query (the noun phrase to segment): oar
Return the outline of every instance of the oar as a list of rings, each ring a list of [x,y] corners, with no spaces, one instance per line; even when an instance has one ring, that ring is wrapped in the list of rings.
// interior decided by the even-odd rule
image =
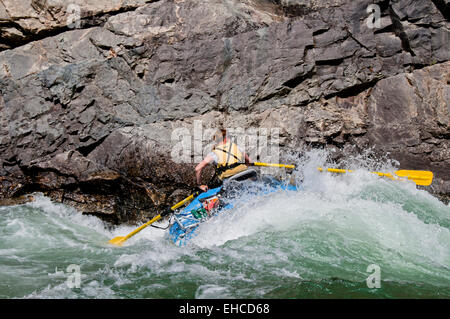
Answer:
[[[257,166],[272,167],[289,168],[294,169],[295,167],[295,165],[281,164],[269,163],[253,162],[254,163],[250,163],[250,165]]]
[[[381,176],[387,177],[393,180],[401,180],[402,178],[406,178],[413,181],[418,185],[425,186],[429,186],[432,182],[433,178],[433,174],[431,171],[409,170],[399,170],[394,173],[396,176],[389,173],[371,172],[372,173]],[[325,169],[318,167],[319,172],[325,170],[329,172],[337,173],[341,173],[354,172],[353,170],[337,169],[331,168]]]
[[[389,173],[371,172],[372,173],[381,176],[387,177],[393,180],[398,180],[401,178],[406,178],[413,181],[418,185],[424,186],[428,186],[432,183],[433,177],[433,173],[430,171],[408,170],[399,170],[394,173],[398,176],[395,176]],[[268,163],[255,162],[250,164],[254,166],[275,167],[281,167],[294,169],[295,165],[282,164]],[[328,168],[327,171],[335,173],[340,173],[353,172],[353,170],[337,169],[332,168]],[[323,172],[323,168],[319,167],[318,170]]]
[[[109,243],[114,245],[121,246],[127,240],[148,226],[157,221],[163,217],[171,213],[178,208],[186,203],[190,201],[196,196],[197,196],[199,192],[195,192],[195,193],[186,198],[173,206],[168,210],[158,215],[149,221],[125,236],[119,236],[112,239],[107,243]]]

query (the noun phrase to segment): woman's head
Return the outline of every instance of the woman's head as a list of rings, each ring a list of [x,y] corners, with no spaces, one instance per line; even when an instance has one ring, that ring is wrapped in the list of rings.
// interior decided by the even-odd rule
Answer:
[[[213,142],[217,144],[222,142],[226,140],[227,138],[227,131],[224,129],[219,129],[214,133],[213,138]]]

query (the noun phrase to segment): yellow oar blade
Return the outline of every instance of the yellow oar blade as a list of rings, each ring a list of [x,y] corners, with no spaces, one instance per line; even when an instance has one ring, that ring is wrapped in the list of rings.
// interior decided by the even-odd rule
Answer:
[[[131,237],[133,236],[148,226],[160,219],[162,216],[160,213],[159,215],[153,218],[153,219],[146,223],[142,225],[127,235],[123,237],[116,237],[109,241],[108,243],[118,246],[122,246],[123,243]]]
[[[167,212],[158,215],[151,220],[144,224],[139,227],[127,235],[125,236],[119,236],[114,238],[107,242],[111,244],[118,246],[122,246],[123,243],[131,237],[133,236],[145,228],[158,220],[167,214]],[[186,203],[192,200],[198,193],[199,192],[196,192],[173,206],[171,208],[172,211],[180,207]]]
[[[432,182],[433,178],[433,173],[430,171],[407,170],[406,170],[400,170],[396,172],[396,176],[407,178],[414,181],[417,185],[425,186],[429,186]]]
[[[389,173],[371,172],[372,174],[376,174],[380,176],[389,178],[393,180],[398,180],[398,177],[405,178],[413,181],[418,185],[424,186],[428,186],[432,183],[433,177],[433,173],[430,171],[406,170],[400,170],[395,172],[396,176]],[[324,169],[318,166],[318,170],[322,172],[326,171],[334,173],[342,173],[353,172],[352,170],[338,169],[334,169],[332,168]]]
[[[114,238],[107,242],[110,244],[112,244],[118,246],[122,246],[123,242],[125,241],[125,237],[121,236],[119,236]]]

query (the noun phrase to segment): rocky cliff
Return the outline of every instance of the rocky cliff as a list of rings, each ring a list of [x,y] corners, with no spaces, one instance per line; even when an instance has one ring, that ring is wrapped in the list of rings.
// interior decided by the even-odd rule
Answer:
[[[332,148],[338,153],[350,146],[355,154],[372,146],[377,154],[386,154],[399,161],[401,168],[432,170],[435,174],[433,185],[427,189],[443,199],[450,194],[450,87],[449,0],[324,1],[310,0],[173,0],[85,1],[31,0],[22,1],[0,0],[0,165],[1,199],[17,198],[34,191],[43,191],[55,200],[72,205],[87,213],[97,214],[114,223],[140,220],[186,196],[194,185],[193,168],[196,161],[175,161],[173,155],[173,132],[182,127],[192,131],[197,120],[206,128],[222,125],[227,127],[279,129],[281,153],[305,146]]]

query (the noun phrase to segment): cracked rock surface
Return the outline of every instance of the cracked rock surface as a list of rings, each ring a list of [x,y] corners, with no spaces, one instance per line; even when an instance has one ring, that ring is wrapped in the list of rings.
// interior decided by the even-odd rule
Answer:
[[[402,168],[432,170],[436,178],[428,190],[443,199],[450,194],[450,105],[450,55],[448,1],[430,0],[353,1],[235,0],[73,1],[81,20],[75,27],[66,25],[74,10],[62,1],[36,0],[20,1],[0,0],[0,166],[1,198],[9,200],[36,191],[43,191],[55,200],[76,206],[85,213],[96,214],[115,223],[139,221],[189,195],[194,184],[193,163],[175,163],[171,156],[174,144],[170,137],[175,130],[184,127],[192,131],[194,120],[202,120],[205,127],[221,125],[243,128],[280,127],[281,151],[286,152],[306,145],[344,150],[349,145],[358,153],[370,147],[399,161]],[[380,10],[379,25],[370,28],[368,7],[375,3]]]

